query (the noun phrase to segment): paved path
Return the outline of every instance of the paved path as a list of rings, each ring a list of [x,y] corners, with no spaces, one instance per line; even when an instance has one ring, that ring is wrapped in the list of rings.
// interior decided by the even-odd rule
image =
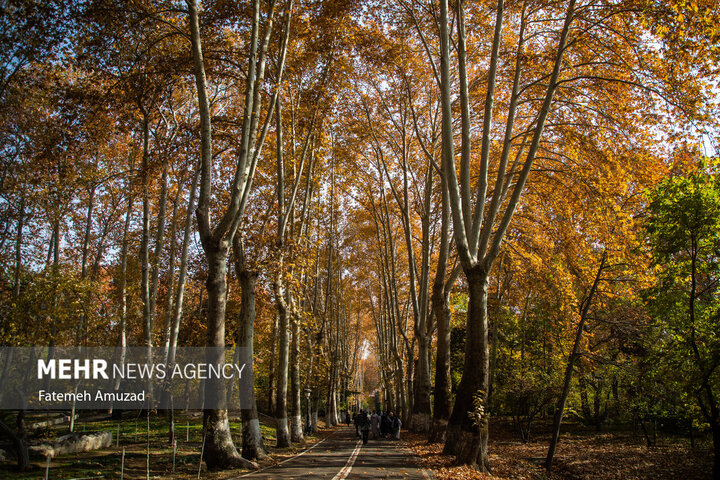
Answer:
[[[402,443],[390,440],[370,440],[366,446],[356,437],[354,427],[342,426],[328,437],[303,453],[291,458],[276,466],[239,476],[238,479],[259,480],[321,479],[332,480],[357,479],[414,479],[418,480],[432,478],[419,466],[419,460],[410,449],[403,447]]]

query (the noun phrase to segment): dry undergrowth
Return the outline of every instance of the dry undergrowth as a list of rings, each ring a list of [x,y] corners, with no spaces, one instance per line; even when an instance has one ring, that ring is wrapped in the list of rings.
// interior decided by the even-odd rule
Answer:
[[[648,449],[641,438],[624,433],[594,433],[564,434],[556,452],[553,471],[548,474],[542,466],[549,441],[549,434],[537,436],[525,445],[506,423],[491,426],[489,453],[493,475],[483,475],[467,467],[453,465],[453,457],[442,454],[442,444],[428,444],[425,436],[410,433],[404,437],[413,449],[421,458],[425,468],[432,470],[438,480],[462,479],[529,480],[663,480],[697,480],[710,478],[712,466],[712,451],[708,444],[703,444],[694,449],[690,449],[687,441],[676,441]]]

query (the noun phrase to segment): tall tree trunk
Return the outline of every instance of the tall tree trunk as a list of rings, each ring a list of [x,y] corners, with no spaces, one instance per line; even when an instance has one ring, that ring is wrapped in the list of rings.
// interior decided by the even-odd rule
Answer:
[[[256,468],[256,465],[242,458],[237,451],[232,439],[229,423],[226,403],[226,385],[222,378],[210,378],[205,381],[204,435],[205,447],[203,457],[209,469],[237,467]],[[228,244],[222,241],[214,244],[207,242],[205,246],[209,269],[206,285],[208,296],[207,319],[207,348],[206,361],[210,364],[224,364],[226,299],[227,289],[227,266]]]
[[[290,226],[289,237],[295,237],[295,204],[312,136],[315,114],[308,130],[298,167],[293,166],[294,180],[286,203],[282,108],[281,96],[279,94],[276,101],[276,149],[278,220],[277,234],[278,262],[278,273],[275,288],[276,302],[280,323],[279,337],[280,341],[278,373],[278,406],[277,410],[278,444],[285,444],[287,437],[293,441],[303,441],[301,413],[299,362],[299,335],[298,314],[291,287],[285,284],[285,267],[284,260],[286,240],[286,232]],[[287,387],[289,338],[290,332],[288,322],[292,323],[292,388],[291,403],[292,413],[290,435],[286,435],[287,427]],[[295,156],[295,123],[292,115],[291,141],[293,158]],[[310,187],[306,187],[303,211],[307,208]],[[311,172],[307,171],[307,180],[308,186]],[[288,276],[292,275],[292,269],[289,269]],[[309,169],[312,170],[312,161]]]
[[[293,310],[291,319],[292,339],[290,356],[291,396],[291,420],[290,433],[292,442],[304,442],[302,423],[302,403],[300,377],[300,320],[297,312]]]
[[[328,399],[326,407],[326,427],[332,427],[339,425],[337,402],[337,382],[335,369],[334,369],[329,386]]]
[[[287,392],[288,380],[289,344],[289,307],[287,304],[286,293],[282,287],[282,258],[281,256],[278,276],[276,277],[275,287],[276,305],[278,313],[278,338],[279,342],[278,361],[276,376],[277,391],[276,422],[276,429],[277,447],[282,448],[290,446],[290,435],[288,425]]]
[[[270,353],[269,376],[268,399],[268,415],[274,416],[277,410],[277,406],[276,361],[276,356],[278,339],[279,317],[276,311],[273,317],[273,321],[271,335],[271,339],[272,341]]]
[[[51,264],[51,260],[55,243],[54,240],[54,223],[51,223],[51,227],[52,229],[50,237],[48,240],[48,250],[47,252],[45,265],[49,268]]]
[[[411,428],[415,428],[412,424],[413,418],[414,402],[415,386],[414,388],[415,370],[419,360],[414,360],[415,344],[415,340],[414,336],[410,347],[405,349],[405,404],[402,419],[402,421]],[[428,373],[428,382],[429,380],[429,371]],[[428,399],[428,406],[429,404],[429,397]]]
[[[59,238],[60,234],[60,219],[59,217],[54,221],[53,232],[53,267],[55,268],[56,272],[59,265],[59,250],[60,242]]]
[[[450,323],[451,319],[448,298],[450,289],[453,282],[446,287],[447,266],[450,249],[449,231],[450,227],[450,208],[446,180],[442,178],[441,230],[439,255],[435,278],[433,284],[431,302],[437,325],[437,345],[435,374],[433,421],[430,437],[430,442],[443,442],[448,421],[451,411],[451,363],[450,350],[451,334]]]
[[[142,178],[143,213],[142,222],[142,233],[140,249],[141,275],[141,296],[143,307],[143,337],[146,348],[146,360],[150,365],[152,362],[152,348],[153,344],[152,333],[153,326],[152,324],[150,280],[150,259],[149,252],[150,218],[149,180],[148,176],[149,160],[149,137],[150,129],[148,112],[145,108],[141,108],[143,116],[142,128],[143,134],[143,149],[141,166]],[[147,394],[151,403],[153,398],[152,384],[149,380],[146,384]]]
[[[18,211],[18,221],[15,250],[15,266],[13,292],[14,298],[18,298],[20,294],[21,284],[22,256],[22,252],[23,232],[25,216],[25,195],[23,191],[21,194],[20,205]]]
[[[162,333],[164,345],[163,354],[166,365],[169,359],[172,329],[171,325],[172,319],[174,295],[174,279],[176,256],[176,227],[179,202],[184,177],[184,175],[178,183],[177,190],[173,203],[173,208],[171,216],[170,247],[170,258],[168,264],[168,284],[164,324]],[[164,386],[162,394],[162,402],[166,407],[165,414],[168,420],[168,434],[169,444],[172,445],[175,440],[175,433],[174,400],[168,388]]]
[[[498,334],[497,320],[489,323],[489,335],[491,343],[489,365],[489,380],[488,385],[489,391],[487,397],[487,402],[488,406],[491,405],[493,397],[495,377],[495,371],[497,363],[497,355],[499,339]]]
[[[428,336],[418,339],[418,354],[417,365],[414,371],[412,412],[413,412],[411,424],[414,431],[426,433],[430,431],[431,406],[430,395],[431,391],[430,378],[430,345],[432,338]]]
[[[595,279],[587,296],[581,303],[580,319],[576,331],[573,347],[568,359],[565,372],[562,392],[558,402],[553,420],[552,435],[545,463],[545,468],[550,470],[553,458],[560,434],[560,429],[566,403],[570,388],[574,366],[579,356],[580,344],[584,327],[592,300],[597,290],[606,261],[606,252],[603,252],[600,264],[597,271]]]
[[[279,349],[278,354],[277,381],[276,436],[278,447],[282,448],[290,446],[290,434],[288,426],[287,391],[289,351],[289,315],[291,315],[289,301],[289,287],[284,288],[284,238],[285,206],[283,144],[282,113],[281,96],[278,96],[276,102],[276,149],[277,183],[276,190],[278,205],[277,272],[274,284],[275,301],[278,317],[278,335]]]
[[[720,480],[720,423],[717,419],[719,418],[718,412],[718,408],[716,407],[714,408],[715,412],[715,420],[710,423],[712,432],[713,442],[714,459],[712,476],[713,480]]]
[[[95,253],[95,257],[91,271],[91,279],[96,280],[98,276],[100,270],[100,266],[103,256],[105,249],[105,245],[111,226],[111,218],[108,218],[102,230]]]
[[[183,240],[180,257],[180,264],[176,288],[174,295],[174,299],[168,348],[168,363],[174,363],[175,359],[175,353],[177,346],[178,335],[183,306],[184,294],[188,262],[188,253],[192,229],[193,211],[197,194],[198,180],[200,172],[200,168],[198,166],[193,177],[185,220]]]
[[[396,355],[396,362],[394,374],[395,374],[396,392],[396,404],[397,410],[395,413],[397,416],[405,418],[407,413],[407,395],[406,384],[404,380],[404,372],[402,358],[400,355]]]
[[[118,363],[124,366],[127,352],[127,266],[129,229],[132,216],[132,210],[134,199],[130,191],[125,217],[121,247],[120,272],[119,286],[120,308],[120,316],[118,344],[120,349]],[[114,384],[114,390],[119,391],[122,379],[119,375]],[[113,419],[120,419],[122,414],[121,410],[113,409]]]
[[[165,362],[167,362],[171,340],[172,319],[175,285],[174,280],[177,251],[176,243],[177,219],[179,209],[180,197],[184,180],[184,175],[177,186],[177,191],[173,203],[173,207],[171,217],[171,226],[169,238],[170,242],[170,258],[168,264],[168,286],[165,316],[163,327],[164,353]]]
[[[451,411],[451,360],[450,352],[451,330],[450,325],[451,315],[447,293],[441,289],[437,291],[433,288],[433,303],[437,324],[437,344],[434,391],[433,422],[430,438],[430,442],[444,442],[447,424]]]
[[[168,181],[167,183],[168,171],[167,162],[164,162],[161,180],[161,195],[160,193],[157,227],[155,242],[150,281],[149,304],[149,324],[151,329],[154,327],[156,310],[158,285],[159,285],[160,261],[160,257],[164,246],[167,203]]]
[[[93,214],[96,186],[94,183],[89,191],[88,200],[88,205],[87,209],[85,230],[82,247],[81,274],[81,279],[86,277],[87,264],[92,224],[92,214]]]
[[[465,358],[462,378],[457,391],[456,400],[448,423],[444,453],[457,455],[458,463],[470,465],[484,472],[489,472],[489,462],[487,453],[488,431],[488,419],[486,401],[489,385],[489,362],[487,305],[488,273],[480,267],[465,271],[469,293],[468,318],[465,342]]]
[[[253,365],[254,357],[254,325],[256,314],[255,302],[256,298],[255,290],[257,278],[257,274],[248,270],[245,261],[242,240],[238,239],[235,243],[236,269],[240,284],[242,298],[240,320],[237,343],[241,353],[239,363],[252,367],[244,374],[248,376],[247,385],[255,386]],[[241,396],[247,399],[247,402],[241,402],[242,438],[242,456],[249,460],[263,459],[267,456],[261,433],[254,388],[245,393]]]

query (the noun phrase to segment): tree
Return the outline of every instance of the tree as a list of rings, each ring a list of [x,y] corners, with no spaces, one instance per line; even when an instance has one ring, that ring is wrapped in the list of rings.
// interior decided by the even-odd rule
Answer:
[[[649,293],[648,300],[658,329],[664,333],[661,338],[664,363],[668,365],[669,380],[681,385],[688,398],[697,403],[712,432],[714,449],[713,479],[720,479],[720,342],[716,333],[720,330],[720,218],[720,179],[717,163],[701,162],[696,171],[687,176],[676,176],[663,181],[649,196],[647,236],[658,274],[658,285]]]
[[[275,2],[271,2],[263,31],[261,28],[261,1],[253,1],[250,42],[247,48],[247,65],[241,135],[234,176],[230,184],[230,198],[221,212],[216,225],[212,225],[213,158],[212,117],[202,45],[197,0],[187,0],[189,12],[188,20],[199,109],[201,137],[200,188],[196,213],[201,243],[207,259],[208,273],[206,284],[208,296],[207,331],[208,363],[221,364],[225,345],[225,320],[227,284],[227,266],[229,251],[244,215],[257,163],[267,132],[283,71],[288,29],[285,29],[278,58],[274,92],[265,120],[261,122],[261,105],[266,67],[270,53],[269,47],[275,19]],[[208,467],[220,468],[235,466],[254,467],[252,463],[245,460],[238,454],[231,437],[227,409],[220,404],[218,408],[207,408],[204,413],[205,433],[207,437],[204,455]],[[206,403],[216,403],[226,398],[225,384],[220,380],[207,382],[205,387]],[[285,22],[289,22],[292,9],[292,0],[285,7]]]
[[[508,161],[512,148],[515,111],[519,97],[519,84],[521,73],[521,56],[517,55],[517,60],[503,149],[497,171],[494,193],[490,196],[487,179],[490,169],[491,131],[496,81],[504,13],[504,1],[498,1],[489,65],[481,144],[479,180],[475,187],[471,181],[471,123],[467,69],[464,1],[457,2],[456,24],[457,29],[458,76],[460,81],[461,135],[461,159],[459,180],[455,163],[451,95],[449,18],[447,0],[440,0],[440,81],[442,108],[442,165],[444,174],[447,178],[456,247],[468,285],[469,301],[463,374],[447,429],[445,452],[455,454],[459,462],[474,466],[487,473],[490,467],[487,454],[488,426],[486,402],[489,391],[489,362],[487,305],[488,283],[491,268],[500,251],[501,244],[519,201],[539,149],[546,121],[553,105],[553,99],[558,83],[570,27],[575,15],[575,0],[571,0],[562,16],[562,23],[543,101],[531,131],[531,141],[525,158],[516,172],[516,164],[508,168]],[[518,49],[523,50],[524,19],[520,28]],[[472,191],[478,191],[473,203]],[[525,151],[523,144],[517,158]]]
[[[0,20],[0,76],[0,101],[5,100],[5,94],[8,87],[14,80],[18,73],[34,63],[42,62],[54,54],[65,37],[69,26],[69,10],[63,1],[11,0],[2,2]]]

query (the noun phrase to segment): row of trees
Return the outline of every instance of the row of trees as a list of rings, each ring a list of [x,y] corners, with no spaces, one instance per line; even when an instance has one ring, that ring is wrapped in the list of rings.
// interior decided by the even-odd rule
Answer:
[[[574,374],[579,369],[580,401],[584,416],[602,422],[609,392],[642,422],[640,402],[666,402],[637,392],[639,362],[647,367],[648,345],[627,345],[635,335],[650,335],[652,321],[684,312],[656,311],[647,294],[659,278],[648,271],[654,249],[647,246],[648,193],[666,176],[705,175],[708,167],[697,166],[698,153],[682,146],[676,124],[708,121],[696,69],[681,81],[662,56],[682,57],[666,29],[689,31],[688,25],[705,22],[698,16],[688,23],[677,5],[669,11],[636,4],[537,4],[526,2],[492,5],[430,5],[407,1],[398,5],[383,43],[373,45],[378,66],[358,87],[361,103],[355,137],[359,168],[369,168],[366,209],[373,219],[377,260],[367,299],[377,325],[385,392],[400,397],[398,405],[414,429],[428,430],[433,413],[432,440],[445,439],[445,452],[457,455],[458,460],[488,471],[487,432],[489,411],[515,414],[526,439],[533,416],[555,409],[553,437],[546,464],[550,468]],[[451,410],[450,369],[451,334],[448,295],[461,270],[463,274],[463,350]],[[691,385],[667,384],[668,391],[695,391],[712,385],[717,363],[709,352],[698,363],[705,376]],[[435,386],[431,397],[431,343],[436,328]],[[709,390],[701,402],[708,414],[696,419],[714,424]],[[482,74],[472,75],[470,58],[483,58]],[[649,25],[666,43],[646,42]],[[633,398],[620,400],[621,375]],[[709,13],[709,7],[689,6],[695,12]],[[587,395],[594,389],[594,413]],[[398,332],[386,339],[383,328]],[[667,132],[660,145],[658,131]],[[673,351],[686,352],[678,343]]]
[[[717,6],[709,2],[661,5],[639,1],[398,2],[298,1],[211,2],[43,2],[16,0],[3,6],[0,99],[2,130],[1,324],[3,344],[144,345],[164,348],[171,362],[177,345],[245,346],[255,367],[257,399],[242,407],[242,452],[234,445],[225,408],[205,411],[205,459],[211,468],[246,466],[264,455],[257,406],[276,417],[278,446],[303,441],[301,391],[311,388],[313,413],[324,410],[328,424],[335,425],[369,347],[377,364],[377,376],[365,383],[381,391],[385,408],[400,412],[410,427],[428,433],[461,461],[487,472],[489,413],[514,414],[526,440],[534,416],[555,410],[554,446],[567,402],[577,402],[584,417],[597,423],[631,416],[641,421],[668,408],[713,430],[718,460],[716,244],[712,233],[717,185],[713,163],[701,163],[692,139],[713,130],[712,76],[717,73]],[[689,245],[679,243],[689,228],[678,221],[687,212],[698,212]],[[217,383],[211,393],[224,398],[224,384]],[[693,375],[668,375],[681,367]]]

